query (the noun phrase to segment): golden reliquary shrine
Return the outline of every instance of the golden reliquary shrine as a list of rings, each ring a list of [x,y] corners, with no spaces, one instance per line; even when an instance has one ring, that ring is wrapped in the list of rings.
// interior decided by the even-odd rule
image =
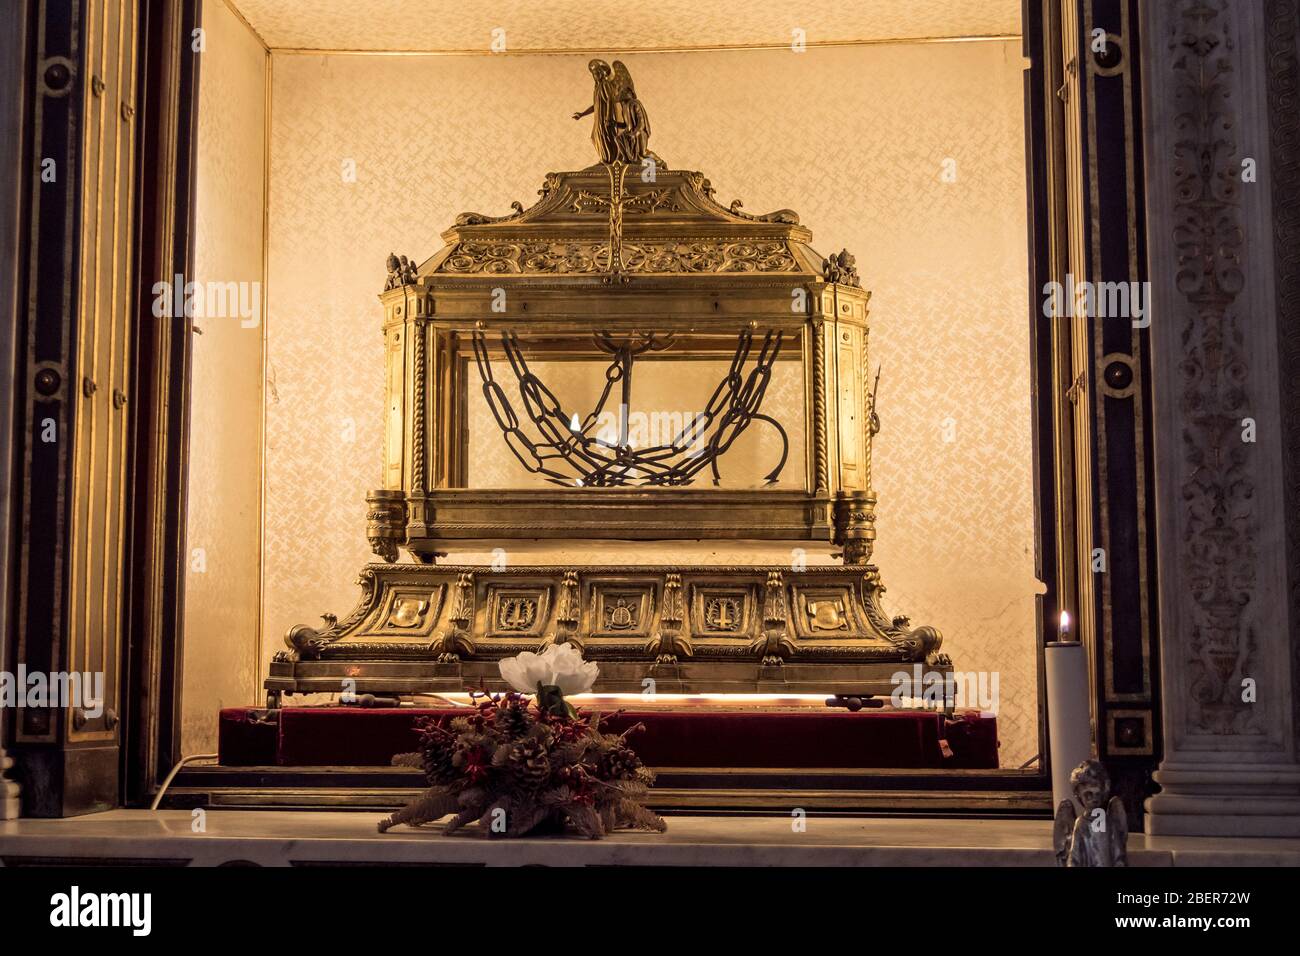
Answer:
[[[463,212],[442,235],[445,246],[421,263],[394,254],[380,298],[387,355],[384,487],[367,494],[369,542],[380,561],[361,568],[361,602],[344,618],[291,628],[266,682],[272,707],[283,693],[337,692],[344,679],[357,692],[410,694],[501,687],[497,661],[554,642],[572,643],[601,667],[596,692],[642,692],[650,677],[658,693],[811,693],[888,696],[893,675],[918,663],[941,675],[951,671],[938,630],[883,611],[881,573],[872,563],[876,501],[870,476],[877,374],[869,360],[869,295],[848,252],[825,257],[812,250],[812,233],[789,208],[758,216],[719,202],[704,173],[672,168],[649,148],[649,119],[623,64],[592,60],[592,123],[598,162],[582,170],[547,173],[535,204],[500,217]],[[787,542],[837,547],[842,564],[727,565],[512,563],[510,550],[538,540],[590,550],[610,541]],[[439,563],[449,552],[490,551],[502,559],[478,565]]]

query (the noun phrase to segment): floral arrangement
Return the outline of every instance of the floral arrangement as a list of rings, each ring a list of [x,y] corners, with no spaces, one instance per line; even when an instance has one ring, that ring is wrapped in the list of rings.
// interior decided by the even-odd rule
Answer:
[[[618,735],[601,732],[598,715],[580,718],[564,696],[590,690],[599,671],[570,644],[552,644],[542,654],[524,653],[500,663],[501,676],[515,690],[502,694],[475,694],[476,711],[451,720],[446,728],[432,720],[422,723],[420,750],[393,758],[395,764],[422,767],[431,786],[418,799],[378,824],[380,833],[400,824],[416,826],[453,815],[443,831],[448,835],[475,821],[490,836],[520,836],[535,832],[564,832],[567,828],[594,840],[619,827],[664,832],[666,821],[642,805],[654,776],[625,742],[628,734],[643,727],[639,724]],[[528,692],[536,695],[535,706],[529,707]]]

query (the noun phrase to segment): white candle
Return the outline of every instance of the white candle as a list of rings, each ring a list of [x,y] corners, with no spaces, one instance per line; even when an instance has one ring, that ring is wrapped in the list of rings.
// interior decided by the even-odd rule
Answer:
[[[1069,775],[1081,762],[1091,756],[1092,738],[1087,656],[1084,646],[1073,638],[1070,632],[1071,619],[1068,611],[1061,611],[1057,642],[1047,642],[1045,658],[1049,743],[1054,806],[1070,796]]]

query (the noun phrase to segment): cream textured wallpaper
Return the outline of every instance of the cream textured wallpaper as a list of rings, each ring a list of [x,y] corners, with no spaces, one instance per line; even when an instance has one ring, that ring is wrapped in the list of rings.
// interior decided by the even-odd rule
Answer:
[[[185,584],[182,744],[184,754],[216,750],[216,712],[220,707],[252,704],[261,681],[256,649],[259,587],[259,481],[262,396],[262,323],[236,314],[194,318],[200,334],[194,336],[189,465],[187,545],[190,553]],[[204,289],[238,282],[245,302],[250,303],[262,278],[263,246],[266,52],[260,43],[220,0],[204,4],[205,48],[201,57],[196,200],[194,279]]]
[[[703,170],[725,204],[739,197],[751,213],[794,207],[824,254],[849,247],[870,290],[873,359],[883,363],[875,473],[880,500],[878,549],[890,610],[940,628],[958,668],[998,672],[1003,766],[1018,766],[1038,751],[1033,549],[1022,69],[1018,42],[981,42],[627,56],[626,60],[651,118],[652,148],[671,166]],[[399,57],[275,55],[273,72],[266,406],[264,666],[289,626],[353,607],[356,571],[366,559],[363,494],[380,481],[383,363],[378,295],[389,251],[426,259],[442,246],[437,234],[465,209],[503,215],[513,199],[530,204],[547,171],[585,167],[594,161],[587,123],[569,118],[591,102],[586,57]],[[665,560],[662,550],[623,547],[618,559]],[[521,547],[511,560],[541,560]],[[809,560],[828,560],[829,547],[809,553]]]

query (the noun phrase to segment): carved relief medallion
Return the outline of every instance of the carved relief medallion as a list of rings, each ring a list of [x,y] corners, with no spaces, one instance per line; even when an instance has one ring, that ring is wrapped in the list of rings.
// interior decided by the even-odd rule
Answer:
[[[848,624],[844,604],[840,598],[806,602],[806,608],[810,628],[815,631],[828,631],[847,630]]]
[[[501,599],[497,605],[496,630],[506,632],[528,631],[536,620],[538,605],[534,598],[516,596],[508,596]]]
[[[719,596],[708,599],[705,603],[705,622],[709,630],[724,632],[735,632],[741,627],[742,619],[742,607],[740,597]]]
[[[429,606],[429,601],[409,596],[403,596],[395,600],[391,611],[386,622],[388,626],[400,628],[413,628],[421,626]]]
[[[607,630],[629,630],[635,628],[638,622],[639,612],[639,596],[630,597],[621,595],[611,599],[614,603],[605,605],[604,610],[605,616],[604,625]]]

